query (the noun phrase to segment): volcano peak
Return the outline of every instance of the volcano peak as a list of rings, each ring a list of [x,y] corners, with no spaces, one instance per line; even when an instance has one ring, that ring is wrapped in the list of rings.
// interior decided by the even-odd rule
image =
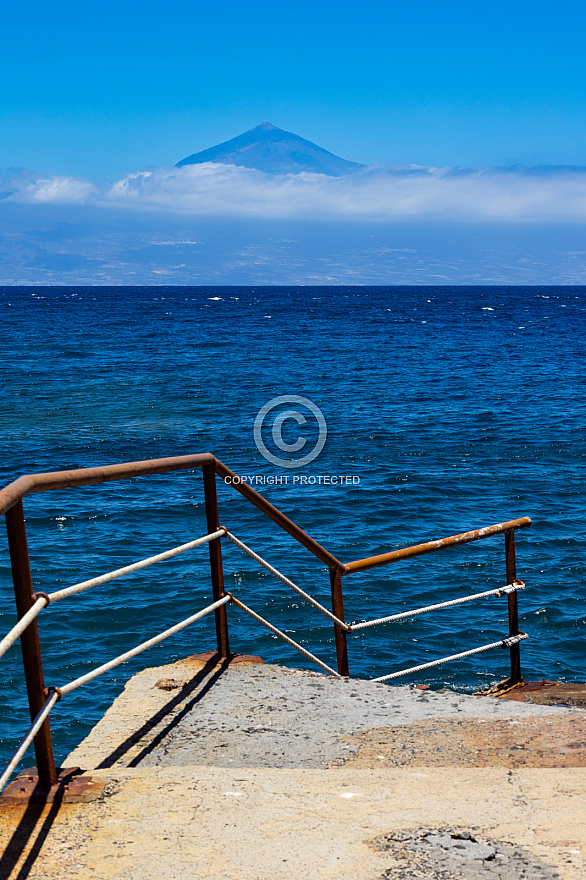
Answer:
[[[285,174],[307,172],[324,174],[330,176],[339,176],[355,172],[365,166],[341,158],[294,133],[278,128],[265,120],[254,128],[230,140],[189,156],[177,163],[176,167],[207,162],[236,165],[274,174]]]

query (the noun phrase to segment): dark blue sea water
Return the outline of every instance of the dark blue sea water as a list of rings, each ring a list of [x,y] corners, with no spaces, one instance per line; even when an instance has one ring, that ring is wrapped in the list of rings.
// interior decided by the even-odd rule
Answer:
[[[1,483],[27,473],[207,451],[213,452],[239,474],[262,477],[289,474],[289,481],[257,488],[344,562],[528,514],[534,526],[517,533],[518,574],[528,585],[520,597],[520,625],[531,637],[521,648],[524,677],[584,681],[586,570],[585,412],[586,288],[562,287],[74,288],[1,288]],[[205,532],[201,474],[187,472],[32,496],[24,501],[35,589],[50,591],[182,543]],[[206,547],[49,607],[39,620],[47,684],[61,685],[199,609],[211,599]],[[347,619],[373,617],[504,585],[504,540],[499,537],[345,579]],[[362,676],[378,675],[498,639],[506,633],[506,600],[493,599],[351,635],[349,645],[351,673]],[[213,619],[208,619],[62,700],[52,715],[57,754],[62,758],[89,730],[136,670],[214,647]],[[224,548],[226,581],[248,603],[329,663],[336,662],[331,626],[254,562],[229,544]],[[327,444],[318,458],[299,470],[280,468],[262,459],[252,438],[255,415],[270,399],[284,394],[303,395],[321,408],[328,424]],[[329,600],[327,569],[226,486],[219,485],[222,522],[318,599]],[[508,652],[497,650],[404,679],[471,691],[507,676]],[[18,644],[2,660],[2,753],[7,756],[28,724]],[[229,610],[232,648],[286,665],[307,667],[305,659],[236,610]],[[0,535],[0,634],[15,621],[5,535]],[[292,476],[358,476],[350,485],[300,484]],[[311,424],[286,426],[283,436],[290,443]]]

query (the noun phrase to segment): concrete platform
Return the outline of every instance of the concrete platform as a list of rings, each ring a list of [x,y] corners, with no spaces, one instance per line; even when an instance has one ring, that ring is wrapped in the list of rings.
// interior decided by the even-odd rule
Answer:
[[[273,666],[237,664],[221,666],[190,659],[169,666],[145,670],[132,678],[102,720],[63,764],[80,765],[105,782],[104,795],[93,803],[4,808],[0,814],[0,838],[5,848],[0,864],[0,878],[75,878],[79,880],[179,880],[202,877],[211,880],[301,880],[405,878],[536,880],[583,880],[586,839],[586,713],[580,710],[347,680]]]

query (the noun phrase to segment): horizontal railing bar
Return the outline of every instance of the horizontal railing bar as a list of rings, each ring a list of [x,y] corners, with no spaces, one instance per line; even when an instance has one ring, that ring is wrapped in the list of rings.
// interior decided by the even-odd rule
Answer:
[[[0,791],[1,791],[31,744],[59,697],[58,693],[53,692],[48,698],[32,723],[22,742],[5,768],[0,779]]]
[[[457,599],[422,607],[409,611],[396,614],[373,620],[350,625],[348,630],[352,632],[388,622],[395,621],[412,617],[429,612],[443,609],[472,601],[478,599],[494,596],[498,597],[510,594],[519,590],[525,589],[525,583],[519,582],[502,587],[498,589],[470,595]]]
[[[261,495],[246,484],[231,482],[232,487],[242,495],[263,513],[330,568],[339,568],[343,566],[341,562]],[[220,461],[216,459],[216,473],[222,478],[238,476]]]
[[[210,453],[199,454],[138,461],[64,471],[48,472],[22,476],[0,491],[0,516],[29,494],[40,492],[136,477],[151,474],[156,474],[201,467],[216,462],[215,457]]]
[[[2,640],[0,643],[0,659],[9,648],[13,645],[18,638],[39,614],[49,603],[47,598],[40,596],[26,613]]]
[[[441,539],[404,548],[375,556],[353,561],[342,566],[343,574],[348,574],[365,570],[440,550],[452,546],[464,544],[483,539],[515,529],[530,526],[532,521],[528,516],[518,519],[451,536]]]
[[[225,529],[221,528],[215,532],[168,550],[123,567],[52,593],[48,594],[49,601],[54,602],[123,576],[143,569],[158,562],[166,560],[225,535]]]
[[[377,682],[382,682],[444,664],[448,662],[464,658],[490,650],[497,648],[507,648],[529,637],[524,633],[519,633],[518,635],[507,637],[497,642],[489,644],[423,664],[373,679],[371,680]]]
[[[295,584],[244,543],[237,538],[227,530],[225,530],[226,537],[267,570],[287,586],[293,590],[306,601],[335,623],[347,631],[350,631],[350,627],[338,618],[329,610]]]
[[[230,593],[227,593],[235,605],[247,613],[254,619],[295,649],[331,675],[337,678],[343,678],[338,673],[314,655],[308,651],[284,633],[275,627]]]
[[[219,600],[156,636],[84,675],[55,690],[61,695],[67,694],[123,663],[183,629],[229,602],[231,597],[227,595]]]

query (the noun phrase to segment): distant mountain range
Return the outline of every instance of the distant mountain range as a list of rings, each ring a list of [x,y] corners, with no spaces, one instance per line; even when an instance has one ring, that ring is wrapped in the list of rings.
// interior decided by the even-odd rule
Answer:
[[[265,121],[254,128],[230,140],[182,159],[175,167],[210,162],[242,166],[273,174],[281,174],[305,172],[313,172],[335,177],[353,173],[366,166],[339,157],[311,142],[295,134],[276,127]]]

